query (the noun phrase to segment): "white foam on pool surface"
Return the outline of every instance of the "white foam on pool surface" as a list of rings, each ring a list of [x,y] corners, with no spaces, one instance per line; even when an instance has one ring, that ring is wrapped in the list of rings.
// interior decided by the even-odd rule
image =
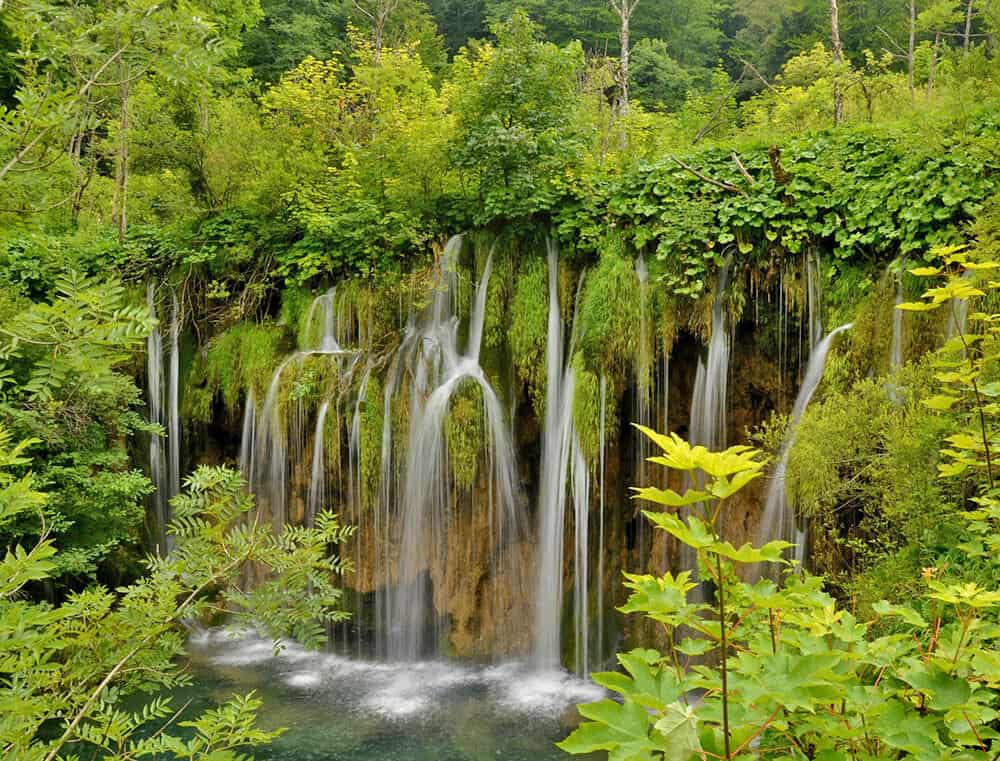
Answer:
[[[285,643],[276,653],[273,643],[250,632],[211,630],[191,638],[191,645],[207,650],[209,664],[226,667],[268,665],[277,669],[279,678],[287,687],[319,696],[326,694],[343,700],[345,693],[354,696],[350,702],[362,711],[373,713],[388,719],[405,719],[417,716],[423,717],[445,706],[450,696],[460,689],[483,690],[496,707],[512,713],[534,716],[557,716],[573,704],[598,700],[607,695],[603,689],[589,681],[560,670],[538,672],[522,662],[512,661],[485,667],[439,661],[408,663],[373,662],[336,655],[308,651],[294,643]]]

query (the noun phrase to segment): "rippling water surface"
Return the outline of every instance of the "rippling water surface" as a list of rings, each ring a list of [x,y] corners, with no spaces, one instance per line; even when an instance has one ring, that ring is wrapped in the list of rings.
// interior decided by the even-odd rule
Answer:
[[[191,700],[203,707],[255,689],[265,700],[259,718],[265,728],[288,727],[288,731],[272,745],[255,751],[255,758],[288,761],[482,761],[489,759],[516,761],[544,761],[570,758],[552,745],[567,734],[576,721],[575,704],[602,698],[601,689],[562,672],[534,673],[523,663],[479,666],[449,662],[390,664],[358,660],[327,653],[311,653],[291,644],[276,655],[270,642],[217,629],[193,639],[191,649],[195,686],[176,693],[176,700]]]

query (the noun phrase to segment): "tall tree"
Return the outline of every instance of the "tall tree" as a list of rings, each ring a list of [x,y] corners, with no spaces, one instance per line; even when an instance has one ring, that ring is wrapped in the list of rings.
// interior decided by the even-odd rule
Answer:
[[[380,62],[384,42],[386,25],[390,17],[399,7],[400,0],[352,0],[354,6],[362,15],[368,19],[372,26],[372,38],[374,54],[374,62],[377,67]]]
[[[167,82],[197,86],[207,81],[219,65],[238,49],[237,35],[260,20],[259,0],[207,0],[183,6],[151,0],[115,0],[67,5],[56,0],[12,0],[11,12],[5,19],[19,45],[19,81],[15,106],[3,115],[4,129],[0,131],[0,183],[12,172],[52,167],[61,160],[71,160],[77,131],[86,123],[94,136],[117,130],[128,131],[128,88],[141,79],[158,76]],[[128,162],[117,162],[125,169]]]
[[[839,68],[843,61],[843,48],[841,44],[838,0],[830,0],[831,14],[831,43],[834,67],[838,70],[835,74],[834,87],[834,124],[839,126],[843,117],[843,93],[839,79]]]
[[[620,100],[618,106],[619,114],[623,116],[627,114],[629,109],[629,67],[630,45],[630,25],[632,16],[640,0],[610,0],[611,5],[619,17],[620,22],[619,39],[620,44],[618,82],[620,90]]]
[[[964,32],[963,37],[963,49],[965,54],[968,54],[970,47],[972,24],[974,13],[974,0],[968,0],[966,8]]]

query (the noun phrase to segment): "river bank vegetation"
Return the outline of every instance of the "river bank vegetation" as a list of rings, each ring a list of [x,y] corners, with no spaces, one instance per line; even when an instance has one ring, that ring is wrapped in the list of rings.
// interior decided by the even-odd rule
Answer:
[[[198,714],[163,697],[191,681],[184,659],[187,632],[234,617],[267,638],[403,664],[429,659],[522,660],[536,672],[591,673],[614,697],[589,706],[561,748],[616,758],[996,758],[1000,745],[997,637],[997,262],[1000,258],[1000,6],[993,0],[548,0],[351,0],[94,0],[0,0],[0,542],[0,745],[6,758],[232,758],[282,734],[256,722],[263,702],[252,694]]]

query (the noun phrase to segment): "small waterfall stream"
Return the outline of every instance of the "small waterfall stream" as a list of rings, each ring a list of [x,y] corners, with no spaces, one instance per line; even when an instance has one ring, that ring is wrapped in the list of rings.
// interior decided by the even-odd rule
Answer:
[[[706,355],[698,361],[691,408],[690,439],[692,444],[703,446],[712,451],[725,449],[726,443],[728,379],[731,349],[725,297],[731,270],[731,261],[727,259],[720,269],[712,311],[711,335]]]
[[[172,296],[172,309],[170,329],[170,355],[168,386],[167,441],[169,452],[168,464],[169,468],[169,488],[168,495],[170,499],[179,494],[181,481],[181,461],[180,457],[181,437],[181,429],[179,408],[180,360],[179,338],[181,329],[182,317],[176,292]]]
[[[778,539],[795,543],[793,558],[801,563],[805,561],[807,554],[807,531],[796,519],[795,511],[789,504],[785,488],[785,477],[791,449],[794,444],[797,425],[822,380],[828,353],[836,336],[850,328],[851,324],[845,324],[830,332],[812,351],[803,381],[789,417],[787,432],[779,454],[778,463],[771,477],[765,498],[761,524],[760,543],[764,543]]]
[[[563,587],[562,580],[565,509],[566,501],[565,488],[568,476],[568,446],[571,439],[573,380],[572,368],[564,368],[563,329],[559,300],[558,265],[558,250],[550,240],[547,255],[549,296],[546,356],[546,379],[545,416],[543,425],[538,514],[539,520],[537,551],[537,586],[535,600],[534,661],[538,669],[558,668],[560,660],[560,625]]]
[[[149,457],[151,478],[155,487],[155,491],[152,497],[155,509],[158,548],[161,553],[167,550],[166,527],[169,521],[169,474],[164,447],[163,437],[154,434],[150,436]],[[158,327],[151,331],[147,339],[147,394],[149,422],[163,425],[164,417],[163,411],[164,383],[162,333]],[[147,307],[154,320],[157,316],[156,303],[156,287],[150,282],[147,286]]]
[[[512,441],[507,428],[505,411],[479,363],[487,294],[492,266],[492,253],[488,256],[474,296],[466,353],[457,350],[456,280],[454,259],[461,245],[461,238],[455,238],[446,248],[442,258],[443,284],[436,290],[433,304],[420,329],[421,340],[415,343],[416,382],[411,400],[411,423],[404,482],[397,582],[389,594],[386,626],[388,658],[395,660],[413,660],[436,647],[443,637],[440,621],[433,621],[434,639],[429,640],[427,620],[435,590],[431,589],[427,572],[434,563],[447,563],[447,521],[453,498],[445,426],[452,398],[464,381],[475,383],[481,392],[487,432],[486,448],[489,467],[489,503],[495,505],[491,546],[498,547],[512,540],[522,528],[516,500],[518,490]]]
[[[171,293],[171,319],[168,332],[168,346],[164,346],[162,326],[158,325],[147,338],[147,397],[149,422],[158,424],[164,429],[166,436],[151,435],[149,450],[150,474],[155,488],[152,498],[156,520],[157,548],[160,553],[168,552],[172,542],[167,530],[171,517],[170,500],[180,492],[181,476],[181,426],[179,406],[180,390],[180,335],[182,318],[176,293]],[[157,320],[156,289],[155,283],[148,283],[146,297],[147,307],[152,317]]]
[[[549,239],[547,257],[549,293],[546,368],[545,420],[543,429],[538,512],[537,570],[533,659],[535,668],[544,671],[558,668],[560,663],[565,524],[568,501],[572,501],[574,524],[573,559],[574,667],[577,674],[586,674],[590,669],[590,555],[589,532],[591,484],[590,469],[572,419],[576,380],[573,362],[576,315],[575,307],[569,350],[564,352],[563,327],[559,298],[559,271],[558,250],[554,242]]]

